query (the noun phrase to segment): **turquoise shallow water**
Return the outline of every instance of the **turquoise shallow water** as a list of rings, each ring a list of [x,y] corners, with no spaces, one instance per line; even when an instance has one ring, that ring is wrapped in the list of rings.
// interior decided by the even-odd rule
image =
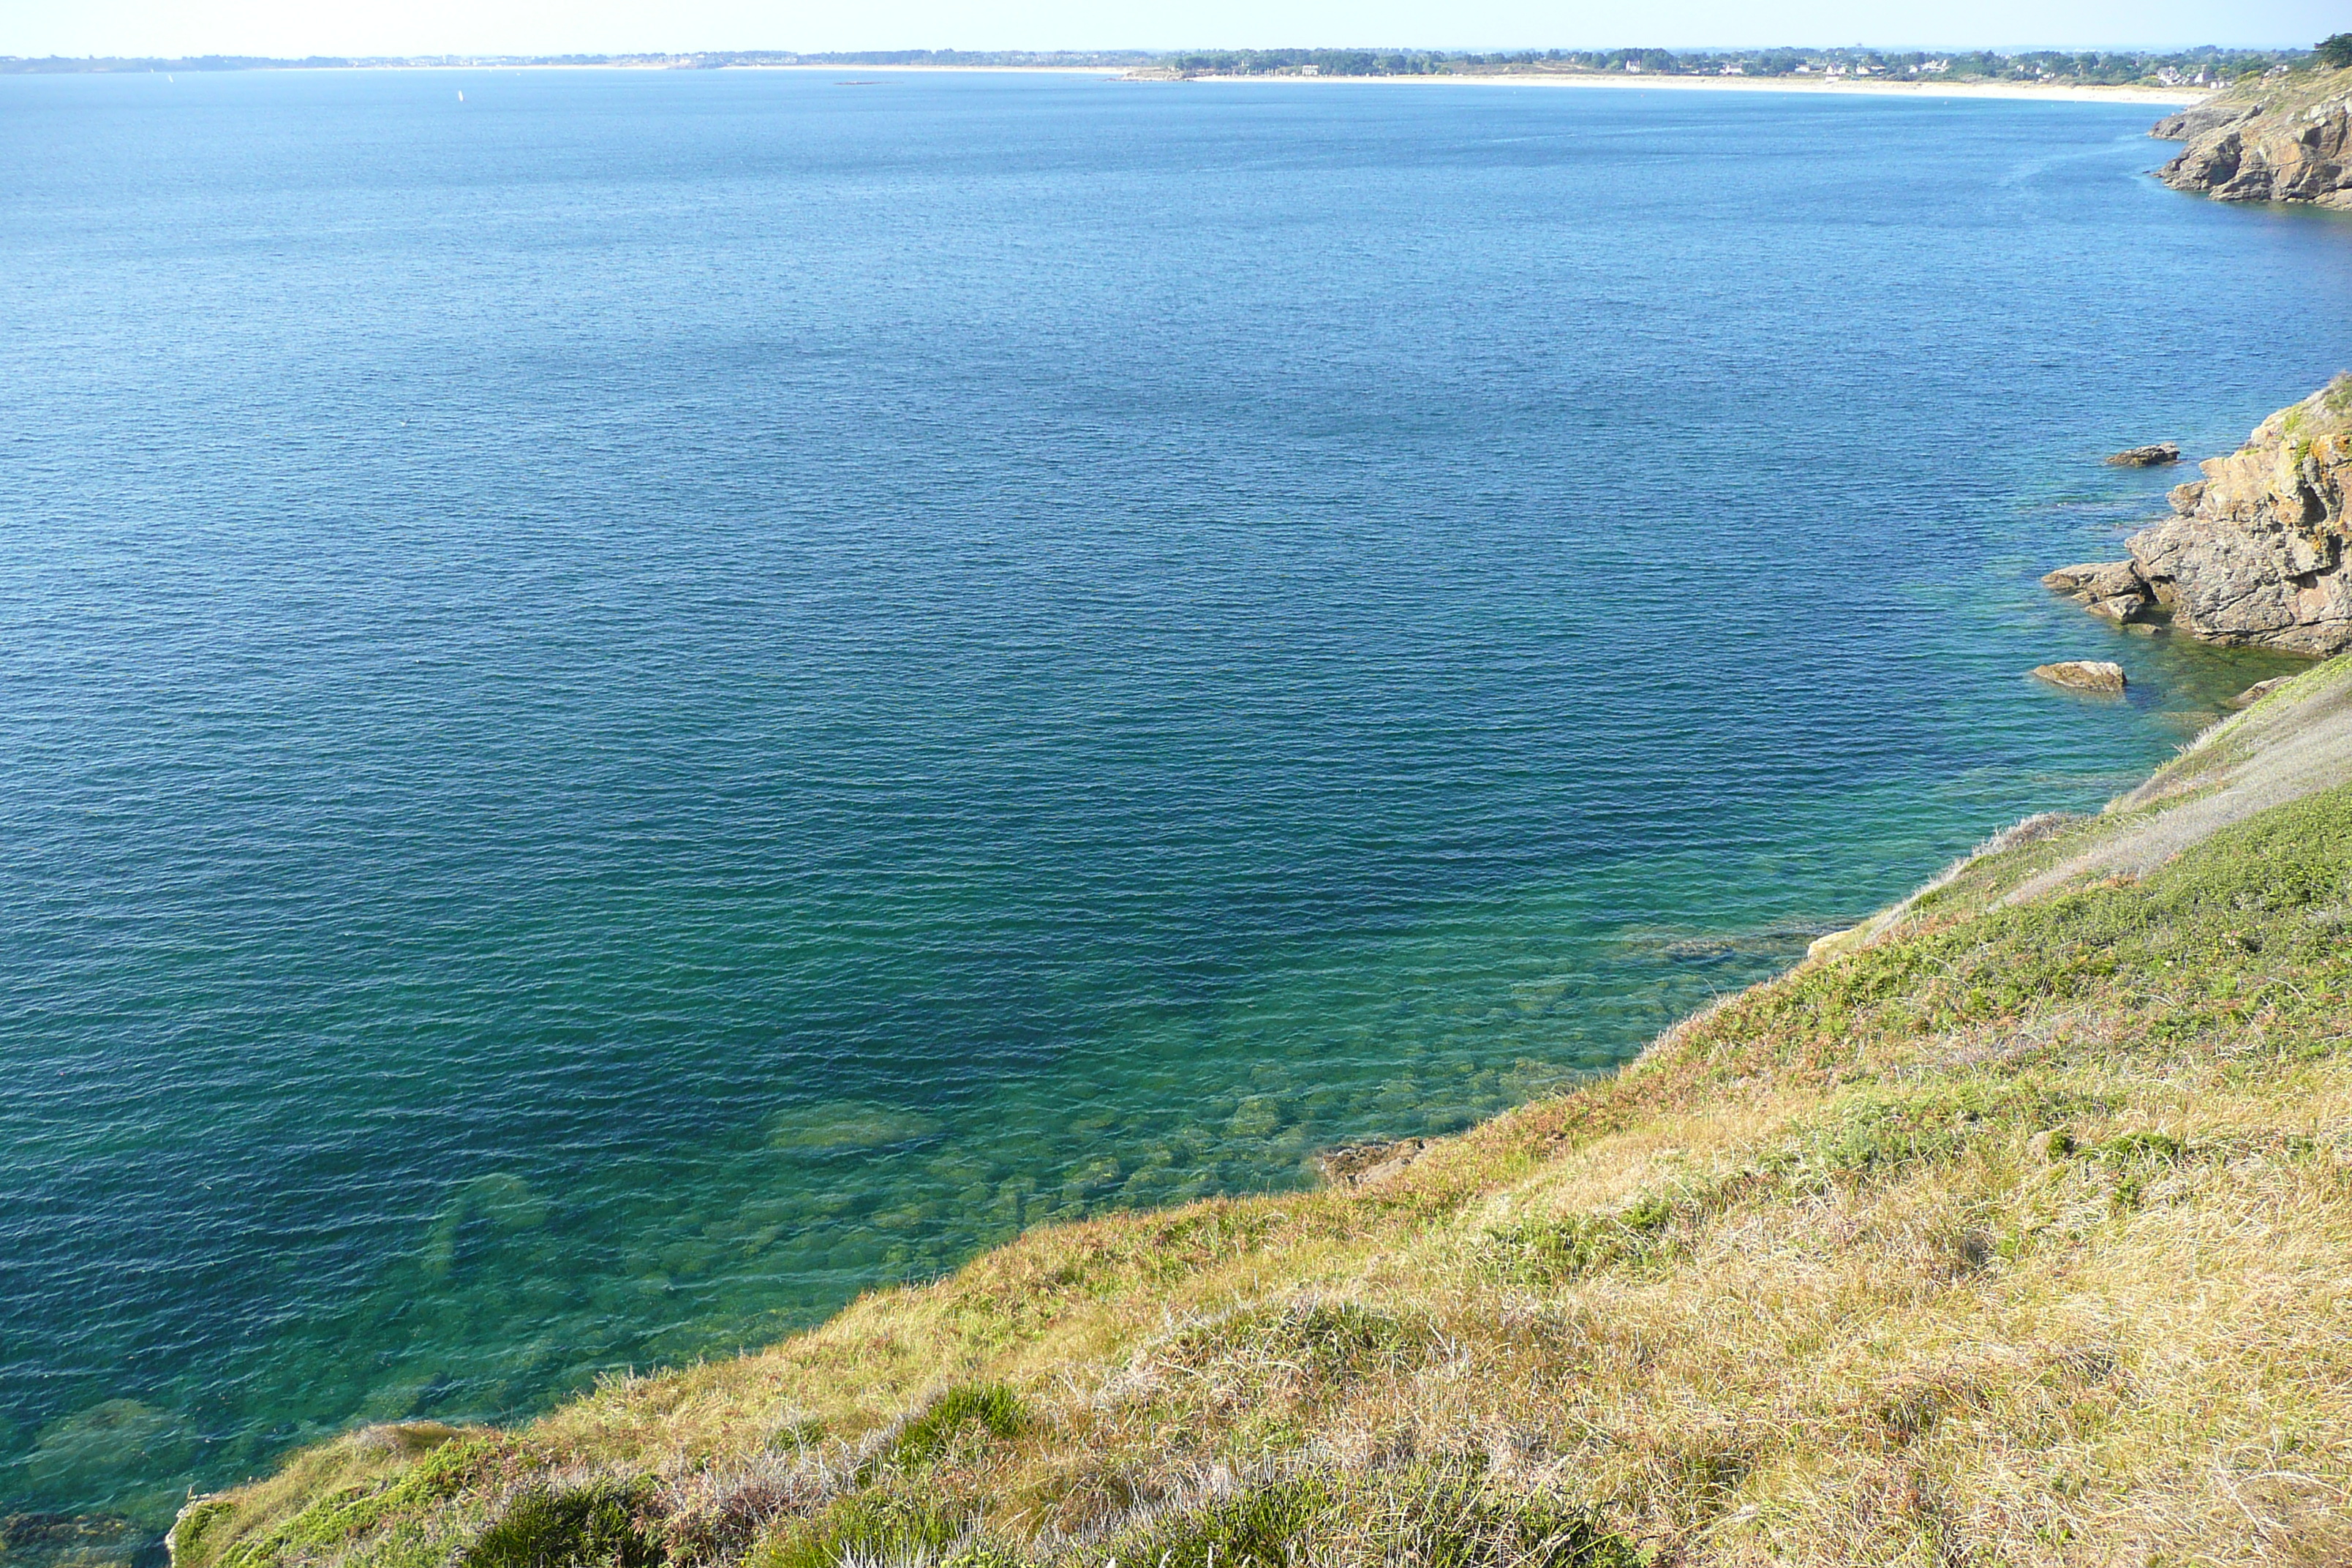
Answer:
[[[525,1413],[614,1368],[732,1352],[1049,1218],[1304,1181],[1306,1156],[1337,1140],[1443,1131],[1625,1057],[1674,1016],[1756,977],[2029,810],[2095,806],[2279,661],[2120,637],[2041,593],[2040,570],[2105,552],[2175,477],[2103,468],[2105,449],[2166,437],[2210,452],[2352,358],[2352,231],[2320,217],[2225,210],[2154,186],[2139,108],[1313,83],[1160,89],[1069,78],[582,71],[0,79],[0,1503],[165,1518],[179,1497],[353,1420]],[[2088,704],[2020,679],[2067,655],[2122,659],[2130,700]]]

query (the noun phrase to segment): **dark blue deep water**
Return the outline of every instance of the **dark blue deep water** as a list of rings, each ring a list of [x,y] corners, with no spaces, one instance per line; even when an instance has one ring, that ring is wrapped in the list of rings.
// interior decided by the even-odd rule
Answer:
[[[1304,1159],[1336,1140],[1448,1129],[1626,1056],[1684,1009],[1760,975],[2023,813],[2097,805],[2278,661],[2121,636],[2042,595],[2041,570],[2105,552],[2176,477],[2103,468],[2104,451],[2167,437],[2210,453],[2352,359],[2352,227],[2198,202],[2147,181],[2149,107],[1401,85],[1141,86],[1076,77],[461,71],[0,79],[0,1504],[167,1518],[179,1497],[352,1421],[527,1413],[611,1369],[733,1351],[1046,1219],[1304,1181]],[[2021,677],[2066,655],[2123,660],[2130,700],[2086,703]]]

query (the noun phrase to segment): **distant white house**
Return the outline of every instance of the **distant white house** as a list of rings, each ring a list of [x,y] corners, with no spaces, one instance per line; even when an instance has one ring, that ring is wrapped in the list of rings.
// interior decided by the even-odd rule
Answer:
[[[1628,59],[1623,64],[1623,68],[1630,73],[1639,73],[1643,68],[1636,60]]]
[[[1948,73],[1949,69],[1948,60],[1928,60],[1909,67],[1910,75],[1937,75]]]
[[[1735,62],[1726,64],[1721,67],[1720,73],[1725,76],[1744,76],[1744,66]]]

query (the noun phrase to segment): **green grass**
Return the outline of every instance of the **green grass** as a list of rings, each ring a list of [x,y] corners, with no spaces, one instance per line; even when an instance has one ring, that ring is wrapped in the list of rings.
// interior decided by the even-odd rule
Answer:
[[[1003,1439],[1018,1436],[1024,1423],[1019,1395],[1003,1385],[964,1385],[951,1388],[908,1422],[884,1453],[882,1463],[901,1469],[917,1469],[935,1462],[959,1436],[970,1433]]]
[[[989,1568],[984,1544],[974,1540],[959,1552],[973,1531],[975,1514],[934,1501],[887,1494],[863,1494],[842,1499],[809,1519],[788,1523],[751,1555],[753,1568],[919,1568],[960,1563],[974,1568]]]

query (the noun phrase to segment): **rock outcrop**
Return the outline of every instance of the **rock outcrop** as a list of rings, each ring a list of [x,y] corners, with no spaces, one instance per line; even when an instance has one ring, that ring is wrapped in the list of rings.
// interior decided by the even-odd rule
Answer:
[[[2291,679],[2291,676],[2280,676],[2257,682],[2226,701],[2223,706],[2233,710],[2248,708]]]
[[[2114,662],[2073,660],[2055,662],[2036,667],[2031,673],[2034,678],[2071,689],[2105,693],[2121,693],[2126,688],[2126,676],[2121,667]]]
[[[1314,1163],[1318,1173],[1328,1184],[1350,1189],[1377,1183],[1404,1169],[1421,1155],[1428,1145],[1422,1138],[1408,1138],[1401,1140],[1367,1142],[1337,1147],[1319,1153]]]
[[[2149,584],[2131,560],[2106,563],[2088,563],[2057,569],[2042,577],[2043,585],[2078,598],[2095,614],[2122,624],[2137,618],[2155,601]]]
[[[2107,465],[2122,467],[2150,467],[2168,465],[2179,460],[2180,451],[2177,443],[2164,442],[2129,448],[2114,454],[2105,459]]]
[[[2206,641],[2322,656],[2352,648],[2352,574],[2345,571],[2352,483],[2352,374],[2345,374],[2314,395],[2265,419],[2238,452],[2200,464],[2204,479],[2176,486],[2168,497],[2175,514],[2128,539],[2129,561],[2063,567],[2043,578],[2046,586],[2075,596],[2098,615],[2123,624],[2169,613],[2172,626]]]
[[[2223,93],[2158,122],[2149,133],[2160,139],[2187,141],[2189,146],[2157,173],[2168,186],[2229,201],[2301,202],[2352,208],[2352,68],[2310,76],[2299,74]]]

